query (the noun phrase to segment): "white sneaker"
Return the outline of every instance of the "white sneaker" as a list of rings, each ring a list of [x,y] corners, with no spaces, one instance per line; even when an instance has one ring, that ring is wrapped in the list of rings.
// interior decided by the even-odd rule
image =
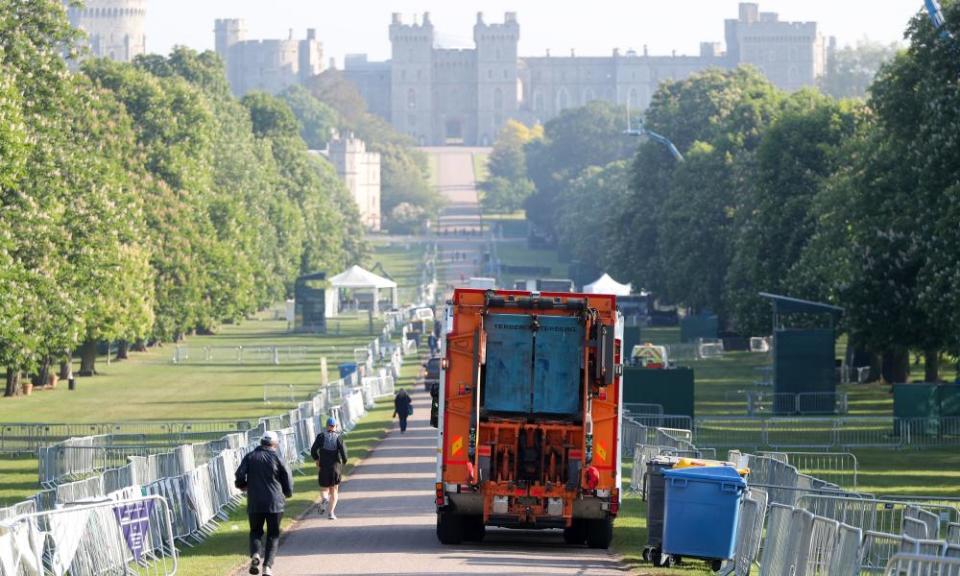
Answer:
[[[328,519],[331,520],[337,520],[337,516],[332,512],[328,515]]]
[[[322,515],[326,513],[327,505],[328,507],[328,500],[329,499],[325,498],[320,502],[319,514]]]
[[[261,558],[257,555],[255,555],[251,558],[249,570],[249,574],[254,575],[260,575],[260,570]],[[265,574],[267,573],[265,568]]]
[[[263,575],[266,576],[272,576],[272,568],[268,566],[265,566],[263,570]]]

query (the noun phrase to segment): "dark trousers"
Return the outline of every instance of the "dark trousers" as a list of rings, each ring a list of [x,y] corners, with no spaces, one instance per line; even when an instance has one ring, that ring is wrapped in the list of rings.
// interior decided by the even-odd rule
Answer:
[[[405,431],[407,427],[407,423],[408,415],[399,415],[399,423],[401,431],[401,432],[405,432]]]
[[[263,558],[263,565],[272,567],[274,558],[278,550],[282,513],[248,513],[250,528],[250,556],[259,555]],[[265,551],[263,542],[264,534],[264,523],[267,529]]]

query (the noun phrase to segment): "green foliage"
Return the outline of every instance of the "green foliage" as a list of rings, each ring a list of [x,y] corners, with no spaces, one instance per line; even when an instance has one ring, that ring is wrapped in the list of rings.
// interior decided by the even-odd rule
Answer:
[[[708,309],[723,316],[727,307],[723,289],[733,251],[734,219],[743,202],[744,183],[752,172],[756,150],[766,129],[780,113],[782,95],[765,79],[749,67],[730,71],[710,70],[681,81],[663,84],[654,97],[647,114],[646,124],[651,129],[669,138],[688,158],[680,164],[659,143],[649,142],[642,145],[633,163],[633,178],[629,197],[621,209],[618,228],[622,239],[617,249],[618,277],[627,278],[636,286],[653,291],[667,300],[700,310]]]
[[[740,330],[754,334],[764,333],[769,327],[769,302],[758,298],[758,291],[774,293],[801,293],[810,297],[822,297],[818,290],[812,290],[801,282],[790,282],[793,271],[816,228],[816,215],[813,209],[813,201],[845,160],[842,147],[854,134],[864,115],[863,107],[851,102],[837,102],[812,91],[801,91],[785,99],[783,115],[768,129],[758,150],[752,177],[745,181],[743,207],[736,216],[731,265],[726,280],[733,321]]]
[[[603,166],[611,162],[627,158],[633,149],[633,142],[625,135],[627,114],[625,108],[600,101],[594,101],[583,107],[567,110],[545,124],[543,139],[532,139],[525,147],[527,172],[536,189],[535,193],[527,199],[525,206],[530,219],[541,231],[553,236],[558,206],[557,199],[566,183],[577,177],[583,170],[591,166]]]
[[[534,185],[527,177],[527,167],[524,148],[531,140],[543,138],[543,128],[539,126],[531,128],[510,119],[501,131],[490,155],[487,167],[489,177],[480,185],[481,203],[485,211],[497,213],[511,213],[519,210],[534,192]]]
[[[562,248],[568,249],[573,259],[580,263],[605,269],[613,264],[608,247],[618,242],[616,224],[619,207],[623,205],[629,189],[629,161],[617,161],[602,167],[591,167],[586,169],[562,191],[558,200],[563,208],[558,214],[556,228]]]
[[[131,65],[89,60],[78,73],[70,73],[62,56],[78,39],[60,0],[0,0],[0,229],[0,364],[11,374],[45,370],[82,344],[85,351],[101,340],[141,341],[175,339],[196,330],[213,331],[223,320],[237,320],[285,295],[297,275],[306,270],[335,270],[367,253],[355,208],[329,164],[308,154],[297,121],[286,104],[268,98],[246,108],[230,94],[219,57],[178,48],[169,57],[146,56]]]
[[[314,78],[310,90],[315,99],[334,110],[339,118],[337,127],[342,134],[352,133],[367,143],[367,150],[381,154],[381,209],[384,227],[394,232],[406,233],[416,228],[425,220],[436,215],[443,203],[441,195],[428,184],[428,167],[426,155],[415,148],[412,139],[396,131],[384,120],[367,112],[365,102],[356,87],[344,78],[342,72],[331,69]],[[398,206],[408,204],[398,211]]]
[[[280,95],[293,112],[300,124],[300,130],[301,136],[311,150],[320,150],[326,148],[332,132],[336,129],[339,123],[338,115],[334,109],[318,100],[304,87],[296,85],[289,88]]]

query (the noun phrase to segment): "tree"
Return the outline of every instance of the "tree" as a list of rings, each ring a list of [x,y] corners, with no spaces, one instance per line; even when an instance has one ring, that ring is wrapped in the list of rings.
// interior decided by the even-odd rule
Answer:
[[[732,260],[726,279],[727,300],[730,304],[735,326],[744,334],[765,334],[769,329],[769,303],[758,297],[759,291],[808,297],[815,295],[796,291],[801,286],[790,286],[789,273],[799,260],[815,230],[816,218],[812,209],[813,201],[846,158],[841,153],[844,143],[852,137],[864,114],[862,107],[852,102],[838,102],[810,90],[803,90],[784,99],[782,115],[767,129],[757,150],[754,172],[745,182],[743,208],[739,210],[734,221]]]
[[[619,218],[617,228],[621,242],[613,249],[619,264],[618,275],[675,303],[724,314],[728,306],[723,296],[723,287],[732,256],[733,220],[743,204],[743,192],[752,172],[755,152],[766,129],[779,114],[782,95],[764,78],[750,67],[729,71],[709,70],[682,81],[662,84],[646,113],[646,126],[666,136],[689,158],[680,164],[659,144],[652,142],[642,144],[633,163],[631,191]]]
[[[526,200],[534,191],[533,183],[527,178],[527,168],[524,150],[524,146],[532,140],[542,138],[543,134],[542,125],[530,128],[514,120],[509,120],[501,131],[490,155],[488,163],[489,176],[480,186],[482,207],[489,212],[513,212],[521,208]]]
[[[367,143],[367,150],[381,154],[381,210],[384,226],[394,232],[408,232],[416,228],[419,224],[438,213],[444,201],[439,192],[428,184],[429,170],[426,155],[415,148],[415,144],[411,138],[396,131],[384,120],[368,112],[363,98],[355,86],[344,78],[342,72],[330,69],[315,77],[310,86],[310,91],[315,98],[335,111],[339,118],[338,128],[341,133],[352,133]],[[394,219],[396,207],[406,203],[416,210],[405,208],[396,214],[403,217]]]
[[[588,167],[562,191],[558,200],[564,208],[558,215],[556,226],[561,248],[568,250],[575,262],[598,269],[593,271],[599,272],[613,265],[608,247],[617,243],[616,222],[628,194],[630,175],[628,161],[622,160],[600,167]]]
[[[333,132],[339,124],[339,119],[335,110],[317,99],[305,88],[299,85],[290,87],[279,96],[290,107],[300,124],[300,134],[310,149],[321,150],[325,148]]]
[[[335,195],[332,186],[340,185],[336,178],[322,177],[321,167],[325,162],[310,157],[306,145],[299,135],[299,126],[290,108],[281,99],[262,93],[256,93],[245,96],[242,102],[250,112],[255,134],[269,143],[280,177],[281,187],[298,207],[303,219],[305,236],[302,255],[298,271],[302,273],[338,269],[345,265],[346,255],[343,250],[343,217],[336,207]]]
[[[525,149],[528,176],[537,190],[527,200],[525,204],[529,220],[540,230],[553,237],[558,206],[556,200],[566,183],[574,179],[585,169],[591,166],[604,166],[612,162],[627,158],[633,149],[629,137],[625,136],[627,114],[625,108],[600,101],[594,101],[583,107],[567,110],[544,125],[543,139],[532,139],[526,144]]]
[[[846,46],[833,52],[828,59],[827,71],[820,81],[820,86],[823,92],[835,98],[865,98],[869,87],[883,64],[893,59],[900,47],[897,43],[885,44],[864,40],[853,46]]]

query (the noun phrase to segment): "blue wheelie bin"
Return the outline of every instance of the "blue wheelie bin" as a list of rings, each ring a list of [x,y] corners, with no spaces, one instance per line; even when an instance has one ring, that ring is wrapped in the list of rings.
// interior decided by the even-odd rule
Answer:
[[[357,363],[351,363],[342,363],[338,365],[339,374],[341,379],[345,378],[351,375],[352,373],[357,372],[358,367]]]
[[[664,517],[663,554],[706,560],[714,570],[719,570],[723,561],[733,559],[741,501],[747,484],[735,468],[724,466],[664,470],[664,476],[666,487]]]

